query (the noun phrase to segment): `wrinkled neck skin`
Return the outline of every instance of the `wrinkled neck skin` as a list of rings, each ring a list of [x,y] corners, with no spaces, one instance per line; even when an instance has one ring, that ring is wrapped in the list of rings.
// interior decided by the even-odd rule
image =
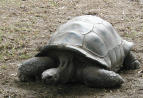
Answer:
[[[83,67],[84,69],[84,66],[89,65],[88,60],[81,56],[68,51],[53,51],[49,53],[48,52],[48,56],[52,58],[56,61],[57,65],[57,69],[58,69],[57,73],[56,82],[64,83],[75,81],[77,81],[77,77],[78,79],[81,75],[80,74],[82,70]]]
[[[48,52],[48,56],[52,58],[56,61],[57,65],[57,71],[56,78],[56,82],[65,83],[69,81],[73,76],[75,70],[74,69],[74,64],[73,59],[74,55],[71,53],[64,51],[53,51],[49,53]]]
[[[59,82],[65,83],[68,82],[73,75],[74,74],[74,70],[73,55],[69,53],[64,52],[66,53],[59,54],[58,59],[59,57],[58,61],[59,59],[58,73],[59,77],[57,78],[59,78]]]
[[[84,67],[86,66],[90,66],[94,65],[95,67],[95,63],[91,63],[93,62],[84,57],[78,54],[75,54],[71,52],[67,51],[51,51],[53,52],[49,52],[47,56],[48,56],[54,59],[57,64],[57,71],[56,82],[61,83],[66,83],[70,81],[71,82],[78,81],[82,80],[79,78],[82,78],[82,74],[81,74]]]

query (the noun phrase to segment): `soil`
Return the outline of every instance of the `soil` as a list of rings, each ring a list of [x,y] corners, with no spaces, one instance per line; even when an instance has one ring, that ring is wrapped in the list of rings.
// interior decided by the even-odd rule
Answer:
[[[1,0],[0,3],[0,98],[61,98],[143,98],[143,37],[143,5],[137,0]],[[141,68],[137,70],[131,70],[123,71],[119,74],[125,79],[125,83],[119,88],[110,89],[90,88],[84,85],[80,84],[74,84],[58,85],[54,86],[50,85],[46,85],[40,82],[28,82],[24,83],[19,81],[17,77],[17,69],[19,64],[23,61],[33,56],[37,53],[40,47],[46,45],[47,42],[50,36],[56,29],[59,25],[74,17],[74,16],[85,15],[85,14],[96,15],[106,20],[112,24],[121,36],[125,39],[129,41],[133,41],[135,44],[133,51],[136,56],[141,64]]]

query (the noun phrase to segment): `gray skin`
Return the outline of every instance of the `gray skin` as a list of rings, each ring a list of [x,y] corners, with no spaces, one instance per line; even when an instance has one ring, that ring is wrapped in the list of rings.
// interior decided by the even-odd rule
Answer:
[[[79,60],[75,55],[67,52],[60,52],[55,54],[58,54],[56,55],[54,60],[52,55],[52,57],[34,57],[30,59],[27,60],[20,65],[19,70],[18,76],[20,80],[21,81],[25,82],[42,79],[44,83],[49,84],[59,84],[57,83],[63,84],[71,82],[80,82],[90,87],[109,88],[120,86],[123,82],[124,84],[124,79],[117,73],[116,73],[113,71],[105,69],[99,66],[101,65],[97,63],[95,63],[82,57],[81,57]],[[133,69],[137,69],[140,67],[140,63],[139,62],[135,57],[132,52],[129,52],[129,53],[125,59],[124,62],[123,69],[127,69],[128,70]],[[82,62],[81,59],[81,58],[82,58]]]
[[[45,83],[50,84],[63,84],[71,82],[80,82],[91,87],[101,87],[99,88],[113,87],[120,86],[124,81],[122,77],[117,73],[115,73],[119,71],[122,69],[136,69],[140,67],[140,64],[131,51],[133,44],[130,42],[123,40],[114,29],[111,24],[100,18],[95,16],[87,15],[82,16],[76,17],[59,27],[56,32],[52,35],[49,42],[47,46],[43,47],[43,49],[34,57],[28,60],[27,60],[20,65],[18,71],[18,76],[20,80],[24,82],[33,80],[42,79]]]

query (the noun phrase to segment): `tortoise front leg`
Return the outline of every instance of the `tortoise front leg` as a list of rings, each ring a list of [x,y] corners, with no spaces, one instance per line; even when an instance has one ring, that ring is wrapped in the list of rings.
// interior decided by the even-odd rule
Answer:
[[[20,65],[18,69],[18,76],[21,82],[22,81],[24,82],[34,80],[37,78],[41,79],[39,78],[41,78],[41,73],[45,70],[49,68],[52,68],[57,66],[54,64],[54,60],[50,59],[52,58],[46,57],[35,57],[31,58],[27,60]]]
[[[126,69],[136,69],[140,68],[140,63],[132,52],[130,51],[126,57],[123,64],[123,68]]]
[[[120,75],[112,71],[110,71],[103,69],[93,66],[88,66],[84,68],[78,76],[80,79],[81,77],[83,78],[79,80],[82,80],[80,81],[87,85],[91,87],[107,88],[116,87],[116,86],[120,86],[124,81]]]

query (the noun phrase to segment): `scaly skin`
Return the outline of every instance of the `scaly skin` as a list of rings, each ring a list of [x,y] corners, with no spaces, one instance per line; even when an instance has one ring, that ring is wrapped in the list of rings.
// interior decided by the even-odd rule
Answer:
[[[130,69],[134,70],[132,69],[139,69],[140,67],[140,63],[136,58],[134,54],[130,51],[124,60],[124,61],[123,65],[125,66],[123,66],[124,68],[125,69],[130,70]]]
[[[72,80],[76,80],[83,83],[88,86],[93,87],[98,87],[102,88],[109,87],[107,88],[113,87],[120,86],[124,81],[122,77],[118,74],[112,71],[107,70],[101,67],[97,67],[101,65],[99,65],[91,63],[89,60],[85,59],[84,58],[82,63],[81,63],[77,60],[81,60],[83,59],[73,58],[76,57],[71,54],[67,52],[61,53],[61,52],[56,54],[58,54],[57,56],[59,62],[58,64],[60,65],[56,65],[55,60],[54,60],[49,57],[35,57],[28,60],[23,63],[22,64],[19,68],[19,79],[22,81],[27,81],[35,79],[37,77],[38,77],[42,76],[42,80],[46,83],[48,84],[63,83],[71,82]],[[129,53],[125,59],[124,64],[125,67],[132,67],[129,69],[132,69],[134,65],[135,66],[139,66],[139,64],[135,57],[132,53]],[[139,67],[135,67],[134,69],[138,68]],[[131,65],[133,66],[129,66],[130,65]],[[75,62],[76,60],[76,64]]]

